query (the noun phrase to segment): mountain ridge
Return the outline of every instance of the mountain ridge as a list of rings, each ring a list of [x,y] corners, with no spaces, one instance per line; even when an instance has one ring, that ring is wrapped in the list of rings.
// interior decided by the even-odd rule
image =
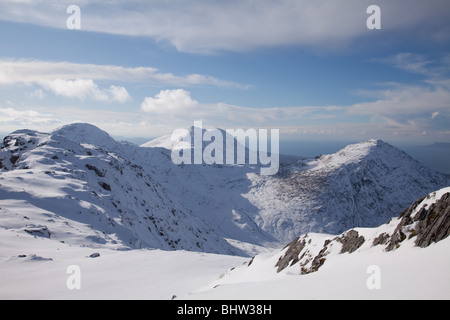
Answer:
[[[17,131],[5,137],[0,153],[0,208],[7,213],[4,223],[17,230],[30,230],[30,219],[36,228],[56,239],[91,246],[103,245],[125,249],[146,247],[170,250],[195,250],[216,253],[250,255],[264,247],[276,246],[310,231],[337,234],[350,227],[379,225],[399,211],[406,209],[414,199],[446,185],[446,178],[431,171],[402,152],[378,139],[348,146],[333,154],[310,159],[280,156],[280,172],[274,176],[261,176],[253,165],[174,165],[170,160],[171,150],[160,147],[145,148],[117,142],[108,134],[92,125],[76,123],[61,127],[50,133],[41,133],[29,130]],[[13,217],[18,208],[27,212],[34,210],[39,213],[28,219]]]

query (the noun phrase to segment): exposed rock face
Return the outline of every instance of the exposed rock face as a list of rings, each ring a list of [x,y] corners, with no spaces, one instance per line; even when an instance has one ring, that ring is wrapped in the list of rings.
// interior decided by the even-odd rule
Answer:
[[[20,156],[15,154],[13,154],[10,158],[10,162],[15,166],[20,158]]]
[[[343,236],[336,239],[337,241],[342,243],[342,248],[340,253],[344,253],[346,252],[351,253],[355,251],[363,244],[365,240],[363,236],[359,236],[358,232],[354,230],[350,230],[345,234]]]
[[[324,241],[322,249],[316,254],[307,245],[311,243],[310,239],[307,243],[307,235],[295,239],[284,248],[288,248],[285,254],[279,260],[276,265],[278,273],[288,267],[300,262],[301,274],[306,274],[317,271],[326,261],[326,257],[330,252],[330,250],[336,242],[341,244],[340,254],[345,253],[351,253],[357,250],[365,241],[364,237],[359,235],[359,233],[355,230],[349,230],[341,235]]]
[[[306,274],[318,271],[319,268],[324,264],[326,260],[325,256],[327,256],[329,252],[328,250],[328,246],[330,243],[329,241],[325,241],[323,249],[322,249],[316,257],[312,260],[311,265],[308,269],[307,264],[308,263],[304,263],[301,267],[301,274]]]
[[[416,225],[416,231],[417,237],[415,244],[420,247],[428,247],[431,243],[439,241],[446,238],[450,233],[450,193],[446,193],[440,200],[433,204],[428,209],[422,209],[418,214],[419,221]]]
[[[400,215],[401,220],[394,232],[390,238],[389,243],[386,250],[391,251],[407,238],[412,238],[416,236],[415,245],[421,247],[426,247],[433,243],[446,238],[450,233],[450,193],[446,193],[438,200],[428,205],[422,203],[431,197],[423,198],[417,201]]]
[[[299,253],[302,251],[306,244],[306,241],[303,239],[302,241],[298,236],[297,238],[287,245],[288,249],[285,255],[277,262],[276,267],[278,267],[277,272],[279,272],[287,267],[290,263],[291,266],[299,261]]]
[[[379,227],[379,232],[369,241],[355,229],[351,229],[338,236],[326,239],[323,244],[311,242],[311,237],[307,234],[294,240],[284,248],[285,252],[279,259],[275,266],[279,272],[298,263],[300,270],[300,274],[306,274],[317,271],[325,262],[328,256],[332,251],[335,254],[353,253],[363,246],[367,247],[380,245],[385,246],[383,250],[387,251],[391,251],[400,247],[403,241],[408,240],[414,241],[414,245],[420,247],[426,247],[435,242],[439,242],[449,236],[450,232],[450,188],[445,188],[418,200],[406,210],[401,213],[399,217],[388,223]]]
[[[379,236],[374,239],[372,243],[373,245],[374,246],[382,244],[386,244],[386,243],[389,239],[390,236],[386,233],[384,232],[379,235]]]

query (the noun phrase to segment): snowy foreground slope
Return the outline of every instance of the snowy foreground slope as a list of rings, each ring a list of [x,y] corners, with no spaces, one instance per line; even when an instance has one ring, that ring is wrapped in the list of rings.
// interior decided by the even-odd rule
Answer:
[[[449,234],[450,212],[450,188],[445,188],[416,203],[400,217],[392,219],[389,223],[376,228],[357,228],[336,236],[313,233],[297,238],[284,248],[258,255],[251,259],[242,257],[195,252],[140,249],[122,251],[106,248],[92,248],[66,244],[44,237],[34,237],[12,230],[0,229],[0,299],[223,299],[244,300],[278,299],[450,299],[450,238],[444,236]],[[72,266],[79,267],[79,288],[72,288]],[[325,259],[316,271],[308,270],[317,256]],[[300,251],[297,244],[304,241],[305,245]],[[356,238],[348,235],[355,231],[359,234]],[[365,242],[358,241],[358,237],[363,237]],[[351,241],[338,241],[347,238]],[[344,246],[348,251],[342,253]]]
[[[450,299],[450,293],[450,217],[450,188],[445,188],[429,194],[425,199],[420,199],[398,217],[377,228],[357,228],[349,230],[338,236],[322,234],[307,234],[295,239],[282,250],[258,255],[242,265],[229,270],[207,286],[185,297],[193,299],[225,299],[231,297],[238,299]]]

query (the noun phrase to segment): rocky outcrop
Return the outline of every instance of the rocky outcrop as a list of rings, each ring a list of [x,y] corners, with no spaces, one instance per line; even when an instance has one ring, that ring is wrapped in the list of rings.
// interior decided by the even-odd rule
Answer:
[[[106,176],[106,172],[102,170],[101,170],[94,166],[89,164],[86,164],[85,167],[89,170],[94,171],[97,175],[99,177],[104,177]]]
[[[28,227],[24,229],[24,231],[33,236],[38,237],[50,238],[51,237],[51,233],[48,228],[47,226],[28,226]]]
[[[298,262],[299,260],[299,253],[302,251],[306,244],[306,242],[303,238],[302,240],[298,237],[295,239],[284,248],[288,248],[285,255],[281,258],[279,260],[276,265],[277,269],[277,272],[279,272],[286,268],[288,265],[292,265]]]
[[[445,193],[441,198],[436,201],[429,204],[423,204],[432,196],[430,195],[426,198],[422,198],[417,201],[400,215],[401,219],[399,223],[390,238],[386,250],[390,251],[398,247],[406,238],[410,239],[415,237],[415,245],[423,248],[428,246],[432,243],[446,238],[450,233],[450,193]]]
[[[286,251],[284,255],[279,259],[275,267],[277,267],[277,272],[280,272],[288,267],[299,263],[300,267],[300,274],[306,274],[318,271],[321,266],[325,263],[327,255],[329,254],[332,247],[338,242],[341,246],[340,254],[347,253],[351,253],[357,250],[365,241],[364,237],[355,230],[349,230],[341,235],[324,241],[323,246],[317,254],[312,248],[308,247],[311,243],[311,239],[308,240],[308,235],[305,235],[301,238],[299,237],[295,239],[285,247]]]
[[[417,237],[415,244],[420,247],[428,247],[431,243],[440,241],[449,236],[450,232],[450,193],[447,193],[442,196],[440,200],[429,206],[429,209],[422,209],[418,214],[418,221],[416,225],[416,233]]]
[[[345,252],[351,253],[355,251],[363,244],[365,240],[363,236],[360,236],[358,232],[354,230],[350,230],[342,236],[337,238],[335,238],[338,242],[342,243],[342,248],[340,253],[347,253]]]
[[[391,251],[400,247],[403,241],[408,240],[414,241],[414,245],[423,248],[447,238],[450,233],[450,188],[445,188],[418,200],[406,210],[401,213],[399,217],[380,227],[372,241],[367,241],[363,235],[354,228],[335,237],[326,239],[322,244],[313,241],[308,234],[295,239],[284,248],[285,252],[279,259],[275,266],[279,272],[298,263],[300,270],[300,275],[318,271],[323,265],[331,252],[335,254],[353,253],[362,247],[384,246],[383,250]]]

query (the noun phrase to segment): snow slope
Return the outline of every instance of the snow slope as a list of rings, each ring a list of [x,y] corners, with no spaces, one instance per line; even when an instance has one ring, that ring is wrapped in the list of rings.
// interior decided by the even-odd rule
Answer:
[[[243,265],[230,269],[214,281],[201,289],[186,295],[185,299],[226,299],[231,296],[237,299],[418,299],[450,299],[450,275],[448,271],[450,266],[450,188],[445,188],[429,194],[426,198],[418,200],[398,217],[383,225],[376,228],[355,228],[337,236],[312,233],[295,239],[282,250],[258,255]]]
[[[107,248],[93,248],[68,244],[41,237],[33,237],[0,228],[0,299],[33,299],[42,300],[79,299],[100,300],[121,299],[170,300],[174,296],[181,297],[215,279],[217,275],[237,264],[243,263],[243,257],[213,254],[180,250],[172,251],[141,249],[120,251]],[[71,288],[73,273],[71,266],[79,267],[80,288]],[[90,256],[96,253],[100,255],[92,259]]]
[[[387,251],[389,241],[374,245],[373,241],[385,233],[392,237],[399,229],[409,235],[420,221],[439,221],[433,213],[437,202],[446,195],[447,204],[439,207],[446,208],[448,224],[450,188],[446,188],[418,201],[400,216],[389,223],[376,228],[358,228],[353,230],[365,238],[364,243],[351,252],[341,253],[343,246],[337,239],[348,234],[351,230],[339,236],[311,233],[296,240],[307,240],[307,246],[297,253],[298,262],[293,263],[291,259],[286,267],[278,272],[277,265],[286,254],[294,242],[284,248],[258,255],[251,259],[241,257],[179,250],[175,251],[151,250],[147,249],[119,250],[105,246],[98,248],[68,244],[40,235],[38,230],[34,235],[13,229],[0,228],[0,299],[208,299],[256,300],[337,299],[450,299],[449,275],[450,253],[450,238],[445,238],[424,248],[417,246],[417,235],[402,240],[393,250]],[[306,261],[299,256],[308,250],[311,255],[323,254],[324,243],[328,243],[324,262],[316,272],[301,274],[301,264]],[[73,265],[79,268],[79,288],[71,289]],[[406,223],[408,216],[416,222]]]

